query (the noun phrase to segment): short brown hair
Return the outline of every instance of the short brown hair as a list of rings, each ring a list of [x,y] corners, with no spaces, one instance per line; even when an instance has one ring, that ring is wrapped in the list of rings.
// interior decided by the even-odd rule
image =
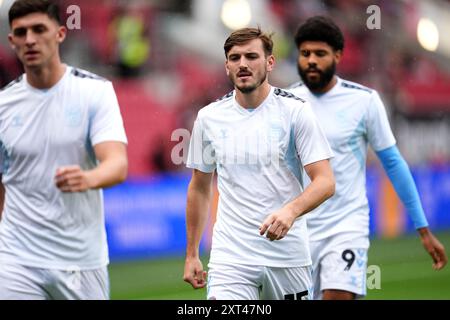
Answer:
[[[29,14],[36,13],[43,13],[47,14],[50,18],[54,20],[61,26],[61,20],[59,12],[59,7],[56,1],[52,0],[16,0],[13,4],[9,10],[9,23],[11,27],[12,21],[17,18],[20,18]]]
[[[226,58],[228,53],[234,45],[242,45],[252,40],[257,39],[261,39],[266,56],[271,55],[273,51],[273,47],[272,34],[266,34],[259,28],[245,28],[239,29],[231,33],[229,37],[225,40],[224,47]]]

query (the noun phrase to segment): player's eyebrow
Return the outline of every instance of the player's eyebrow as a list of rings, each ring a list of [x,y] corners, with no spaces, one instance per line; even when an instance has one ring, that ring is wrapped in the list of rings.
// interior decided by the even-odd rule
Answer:
[[[252,52],[238,53],[233,53],[228,56],[228,59],[232,60],[235,59],[240,58],[242,55],[248,58],[255,58],[259,57],[259,53],[258,52],[250,51]]]
[[[253,58],[255,57],[259,57],[259,53],[257,52],[249,52],[244,54],[246,55],[244,56]]]
[[[312,49],[314,50],[308,49],[303,49],[299,51],[304,54],[309,54],[313,53],[318,54],[324,54],[328,52],[327,50],[321,49]]]
[[[12,32],[15,36],[24,36],[29,28],[35,31],[38,30],[46,30],[47,28],[48,27],[44,24],[42,23],[38,23],[33,25],[25,27],[18,27],[13,29]]]

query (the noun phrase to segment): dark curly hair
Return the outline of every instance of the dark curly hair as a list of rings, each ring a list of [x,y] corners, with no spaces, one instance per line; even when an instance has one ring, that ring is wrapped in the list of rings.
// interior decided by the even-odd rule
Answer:
[[[330,18],[322,16],[315,16],[308,19],[302,24],[298,28],[294,37],[297,48],[301,45],[300,44],[306,41],[322,41],[326,43],[332,47],[335,51],[339,50],[343,50],[344,46],[344,38],[342,33],[340,29]]]

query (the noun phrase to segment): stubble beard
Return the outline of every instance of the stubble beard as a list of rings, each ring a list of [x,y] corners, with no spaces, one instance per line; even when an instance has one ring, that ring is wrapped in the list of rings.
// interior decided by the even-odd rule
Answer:
[[[260,79],[261,80],[253,85],[252,85],[244,87],[239,87],[233,79],[231,79],[236,89],[238,89],[241,93],[246,94],[248,94],[252,92],[262,85],[267,78],[267,72],[265,72],[264,76]]]

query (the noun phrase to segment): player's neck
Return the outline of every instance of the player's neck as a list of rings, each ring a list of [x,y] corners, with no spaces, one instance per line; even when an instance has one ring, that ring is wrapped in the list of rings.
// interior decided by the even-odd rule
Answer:
[[[34,68],[25,68],[26,75],[27,81],[32,87],[39,89],[48,89],[54,86],[63,76],[66,70],[66,65],[62,63],[59,59],[52,62],[47,65]]]
[[[244,108],[255,108],[259,106],[266,99],[270,92],[271,87],[267,81],[261,84],[258,88],[249,93],[243,93],[237,89],[235,89],[236,93],[236,99],[240,106]]]
[[[337,81],[337,76],[335,75],[333,75],[333,77],[329,83],[324,87],[313,91],[314,94],[324,94],[328,92],[336,85]]]

